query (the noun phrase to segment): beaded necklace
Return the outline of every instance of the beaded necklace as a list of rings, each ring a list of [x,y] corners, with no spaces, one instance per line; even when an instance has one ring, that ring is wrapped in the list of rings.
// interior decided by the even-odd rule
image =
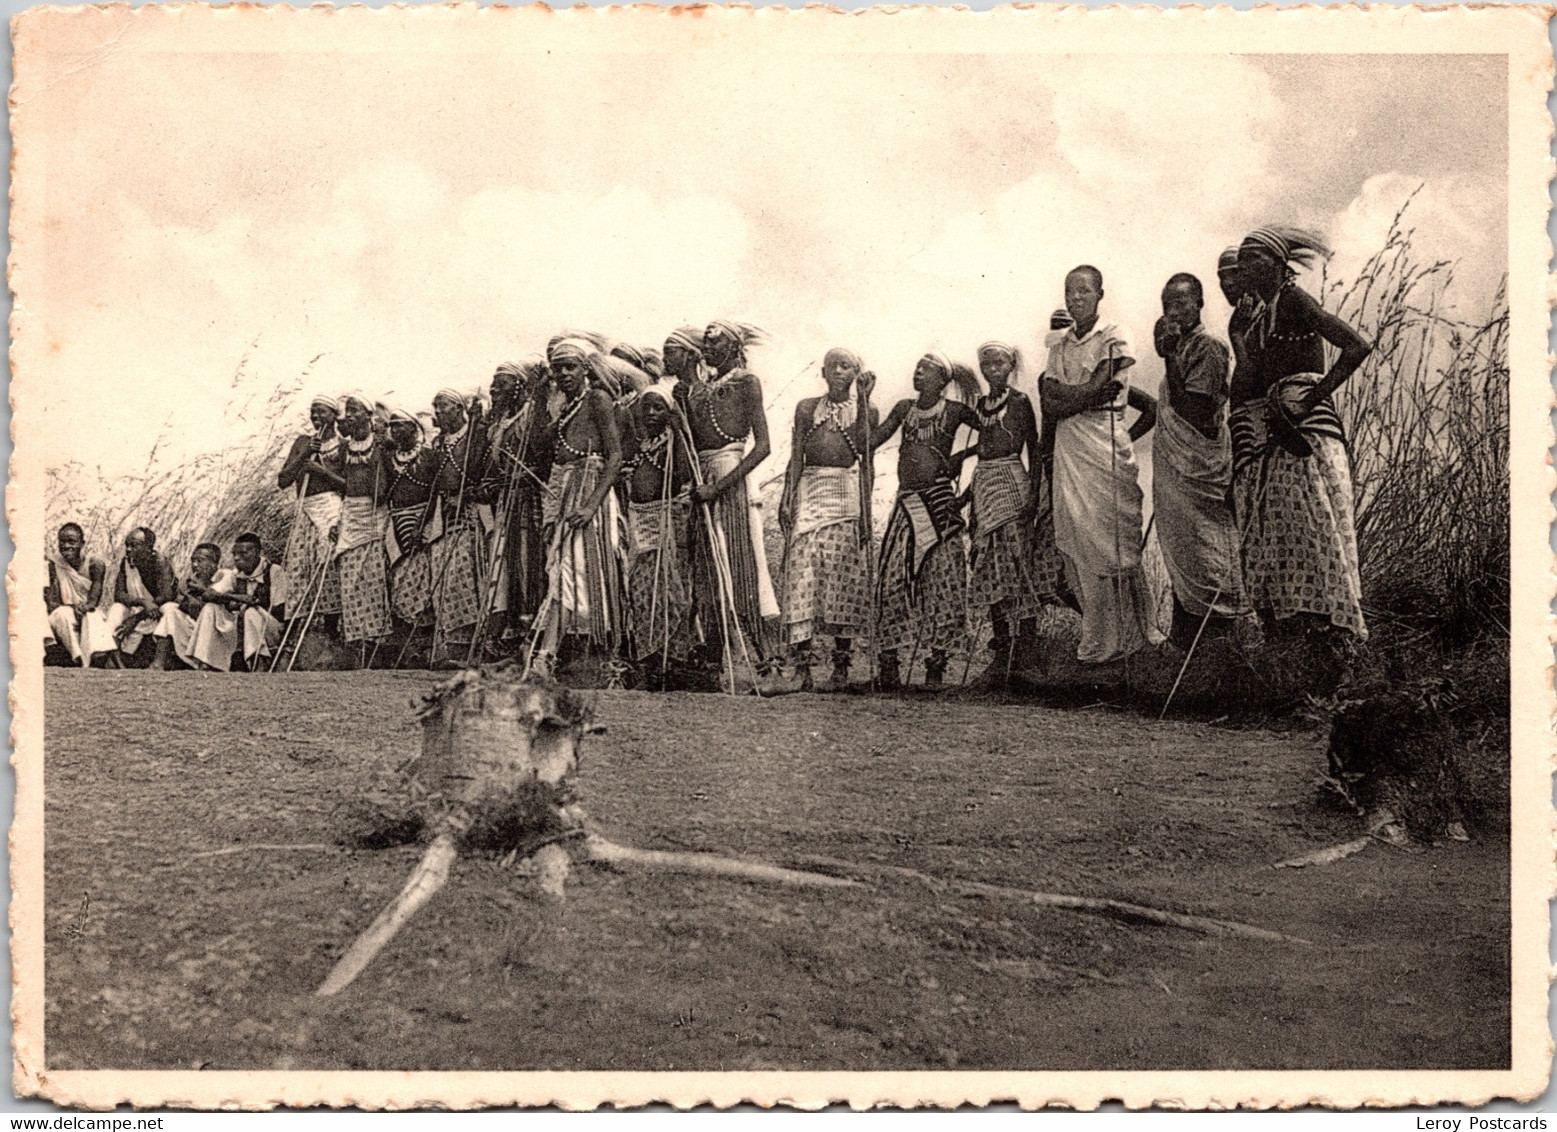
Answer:
[[[420,488],[431,489],[433,476],[424,481],[415,476],[412,470],[424,450],[423,443],[419,439],[415,446],[408,452],[403,453],[397,450],[390,454],[396,470],[396,475],[389,489],[389,494],[393,495],[403,481],[407,481]]]
[[[557,441],[565,450],[579,458],[585,458],[593,454],[592,444],[588,451],[579,450],[568,442],[566,435],[567,428],[578,414],[585,401],[585,392],[581,392],[578,397],[563,407],[554,426]]]
[[[1012,395],[1012,390],[1009,384],[999,397],[981,396],[974,408],[981,430],[999,427],[1005,432],[1004,417]]]
[[[855,461],[861,459],[861,454],[852,434],[852,427],[856,421],[857,415],[855,403],[851,400],[843,402],[836,402],[827,397],[821,397],[814,410],[812,430],[830,423],[845,441]]]
[[[639,466],[646,462],[662,473],[665,469],[664,456],[668,453],[669,443],[671,435],[669,427],[658,436],[641,443],[638,451],[630,460],[626,461],[628,475],[636,471]]]
[[[731,386],[738,375],[745,372],[737,369],[712,381],[703,383],[701,389],[695,387],[688,393],[697,397],[697,403],[701,405],[705,417],[712,428],[727,444],[740,443],[744,441],[746,435],[736,436],[732,435],[725,430],[719,420],[714,405],[714,396]]]
[[[905,439],[923,445],[932,444],[938,439],[946,412],[947,400],[943,394],[932,409],[921,408],[917,401],[912,403],[904,420],[903,429]]]
[[[348,465],[357,466],[365,465],[372,460],[376,445],[374,436],[370,433],[368,437],[362,440],[347,439],[345,460]]]

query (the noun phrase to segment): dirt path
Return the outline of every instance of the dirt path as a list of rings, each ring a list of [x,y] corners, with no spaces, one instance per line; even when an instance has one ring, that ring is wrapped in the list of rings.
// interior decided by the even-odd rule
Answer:
[[[773,701],[678,694],[600,693],[597,714],[610,730],[584,749],[583,802],[609,837],[645,847],[719,850],[789,863],[814,854],[1023,887],[1120,898],[1260,925],[1313,941],[1312,947],[1223,939],[948,894],[913,881],[883,881],[866,891],[784,892],[725,881],[579,871],[564,913],[549,916],[527,882],[488,859],[460,861],[450,886],[341,997],[317,1002],[308,995],[334,959],[404,881],[417,851],[271,850],[193,857],[231,844],[331,843],[340,831],[331,810],[420,744],[407,703],[430,679],[411,673],[300,674],[284,678],[55,670],[46,677],[47,1064],[62,1067],[711,1069],[1496,1067],[1508,1062],[1507,842],[1489,839],[1415,855],[1378,847],[1319,870],[1272,870],[1271,862],[1356,835],[1353,820],[1316,802],[1322,751],[1315,738],[1152,721],[1103,709],[1064,712],[1017,704],[802,695]]]

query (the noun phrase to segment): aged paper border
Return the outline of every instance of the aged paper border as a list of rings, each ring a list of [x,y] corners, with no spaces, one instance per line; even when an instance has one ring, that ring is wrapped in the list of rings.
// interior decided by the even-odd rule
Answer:
[[[612,9],[482,8],[467,3],[384,10],[178,4],[134,10],[118,3],[95,8],[33,9],[14,18],[15,80],[10,99],[14,140],[11,235],[13,445],[6,509],[17,553],[8,573],[13,680],[10,699],[17,790],[11,848],[15,1091],[69,1105],[103,1109],[118,1104],[228,1108],[325,1105],[391,1109],[553,1104],[570,1110],[664,1102],[683,1107],[702,1104],[950,1106],[996,1102],[1093,1108],[1105,1100],[1178,1108],[1404,1105],[1534,1098],[1546,1088],[1552,1051],[1547,1019],[1549,899],[1554,891],[1551,791],[1553,708],[1551,508],[1549,306],[1557,297],[1546,230],[1552,125],[1545,103],[1554,70],[1546,31],[1552,7],[1408,8],[1107,9],[1022,5],[980,14],[943,8],[879,8],[862,11],[638,6]],[[1511,416],[1513,776],[1512,1068],[1498,1071],[1372,1071],[575,1073],[47,1071],[43,1047],[43,736],[41,664],[45,455],[27,437],[39,401],[27,375],[48,344],[28,318],[30,235],[43,220],[43,162],[30,159],[50,141],[33,137],[28,103],[49,86],[54,68],[88,66],[95,52],[139,49],[131,30],[167,34],[176,20],[177,50],[433,50],[457,44],[501,52],[542,42],[556,50],[763,52],[916,50],[933,36],[937,52],[1130,53],[1268,52],[1273,53],[1507,53],[1509,57],[1509,260]]]

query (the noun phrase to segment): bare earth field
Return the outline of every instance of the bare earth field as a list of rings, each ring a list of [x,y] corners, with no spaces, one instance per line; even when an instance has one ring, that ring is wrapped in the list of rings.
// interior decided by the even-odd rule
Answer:
[[[885,878],[859,890],[789,891],[726,880],[577,869],[561,911],[493,857],[461,860],[448,887],[338,999],[310,997],[336,957],[403,884],[420,849],[338,849],[336,808],[420,746],[408,700],[430,684],[427,674],[371,672],[254,676],[51,670],[46,678],[46,1058],[50,1068],[714,1069],[1507,1067],[1509,1056],[1508,844],[1494,837],[1413,854],[1380,846],[1320,869],[1272,869],[1273,861],[1358,836],[1358,820],[1321,802],[1314,785],[1325,764],[1320,737],[1151,720],[1104,707],[1064,711],[993,699],[806,695],[766,701],[680,693],[599,692],[596,713],[610,732],[587,741],[580,776],[583,802],[606,836],[640,847],[709,850],[797,865],[816,855],[1054,892],[1111,897],[1259,925],[1310,941],[1312,946],[1224,938],[956,894],[918,881]],[[237,844],[286,847],[200,855]]]

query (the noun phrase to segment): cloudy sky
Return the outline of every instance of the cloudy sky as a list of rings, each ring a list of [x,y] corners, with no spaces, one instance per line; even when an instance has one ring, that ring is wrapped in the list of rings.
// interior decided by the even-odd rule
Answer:
[[[832,344],[853,346],[881,376],[882,398],[906,394],[914,358],[934,345],[970,361],[978,341],[999,336],[1036,350],[1068,267],[1090,261],[1106,273],[1107,307],[1147,345],[1163,280],[1184,269],[1211,281],[1218,252],[1257,222],[1300,222],[1330,235],[1341,274],[1377,247],[1396,208],[1419,188],[1411,215],[1424,253],[1461,260],[1456,301],[1482,305],[1506,267],[1507,68],[1500,56],[1042,56],[962,53],[602,54],[469,51],[171,53],[131,47],[70,68],[29,101],[30,122],[55,141],[34,152],[46,186],[21,301],[47,348],[29,354],[57,456],[116,472],[140,466],[163,424],[192,452],[219,447],[234,367],[248,349],[250,375],[262,383],[292,381],[317,354],[305,392],[363,388],[418,407],[440,386],[476,387],[498,362],[536,350],[560,327],[587,328],[650,345],[678,324],[729,315],[766,326],[774,342],[754,356],[782,435],[790,406],[816,383],[804,368]],[[1155,391],[1161,368],[1151,357],[1137,379]],[[1218,296],[1207,320],[1226,325]]]

